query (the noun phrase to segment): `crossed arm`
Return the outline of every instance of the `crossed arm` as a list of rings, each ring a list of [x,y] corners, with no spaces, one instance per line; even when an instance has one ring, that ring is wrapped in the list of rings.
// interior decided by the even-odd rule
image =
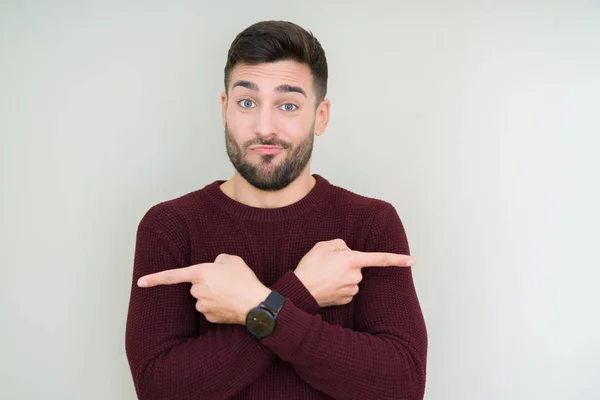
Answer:
[[[422,399],[425,382],[425,365],[427,342],[424,323],[414,289],[410,268],[370,268],[364,272],[360,291],[355,298],[355,331],[325,322],[318,316],[319,305],[291,270],[271,287],[287,298],[278,318],[278,326],[273,335],[259,341],[247,333],[244,326],[224,324],[202,335],[197,334],[197,312],[189,292],[190,285],[183,284],[141,289],[133,285],[127,324],[126,348],[138,396],[142,399],[174,399],[192,397],[217,399],[231,397],[252,383],[265,371],[276,356],[289,363],[300,377],[313,387],[335,398],[354,399]],[[168,266],[172,268],[185,267],[185,257],[167,245],[159,233],[151,229],[139,227],[136,246],[134,280]],[[401,223],[392,208],[380,216],[389,228],[389,235],[382,240],[373,239],[368,250],[408,254],[408,248]]]

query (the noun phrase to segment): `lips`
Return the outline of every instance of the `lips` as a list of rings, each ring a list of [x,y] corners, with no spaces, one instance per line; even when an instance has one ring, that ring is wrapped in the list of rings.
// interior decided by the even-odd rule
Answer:
[[[262,155],[269,154],[277,154],[283,150],[281,147],[277,146],[254,146],[256,147],[251,147],[250,150],[257,153]]]

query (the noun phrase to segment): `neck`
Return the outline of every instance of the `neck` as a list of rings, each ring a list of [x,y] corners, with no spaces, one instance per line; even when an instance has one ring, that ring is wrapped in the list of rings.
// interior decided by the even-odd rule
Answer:
[[[229,197],[245,205],[258,208],[277,208],[287,206],[297,202],[306,196],[314,186],[316,182],[315,178],[311,175],[309,165],[300,175],[284,189],[277,191],[264,191],[251,186],[236,170],[232,178],[220,185],[221,190]]]

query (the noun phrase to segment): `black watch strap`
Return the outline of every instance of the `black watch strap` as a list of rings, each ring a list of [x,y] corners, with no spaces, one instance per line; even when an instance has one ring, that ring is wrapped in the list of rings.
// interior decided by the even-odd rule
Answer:
[[[261,306],[267,309],[272,313],[275,318],[277,317],[285,301],[285,297],[273,290],[261,304]]]

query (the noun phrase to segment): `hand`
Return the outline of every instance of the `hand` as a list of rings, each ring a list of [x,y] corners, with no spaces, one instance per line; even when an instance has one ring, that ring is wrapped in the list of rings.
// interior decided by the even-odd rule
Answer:
[[[414,259],[407,255],[389,253],[363,252],[351,250],[342,239],[335,239],[330,241],[319,242],[303,257],[294,272],[317,301],[321,307],[348,304],[359,291],[358,285],[362,278],[361,268],[368,267],[382,267],[411,266],[415,265]]]
[[[138,280],[138,286],[145,288],[161,285],[167,285],[183,283],[192,283],[191,295],[197,299],[196,309],[203,314],[209,322],[216,323],[245,325],[245,319],[248,312],[265,300],[271,291],[260,282],[254,273],[240,257],[232,255],[221,254],[211,263],[198,264],[187,267],[168,270],[144,276]]]

